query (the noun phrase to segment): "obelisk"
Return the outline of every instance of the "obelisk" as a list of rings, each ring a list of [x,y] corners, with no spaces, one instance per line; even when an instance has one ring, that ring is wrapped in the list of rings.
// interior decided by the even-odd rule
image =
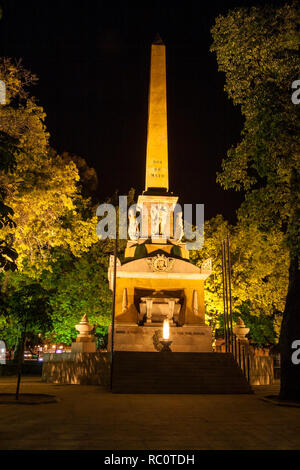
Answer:
[[[165,46],[158,34],[155,40],[152,44],[151,49],[151,63],[149,92],[148,111],[147,150],[146,159],[146,182],[145,186],[146,192],[153,188],[167,192],[169,191],[168,170],[168,147],[167,124],[167,105],[166,82],[166,53]]]
[[[145,191],[138,197],[138,205],[141,210],[142,219],[141,230],[141,239],[152,238],[152,242],[166,243],[168,238],[173,237],[173,211],[179,197],[169,193],[168,161],[167,108],[166,73],[166,47],[158,34],[151,46],[150,81],[149,84],[148,107],[147,147],[146,152],[146,174]],[[163,210],[170,215],[166,226],[168,235],[156,238],[153,234],[159,230],[155,228],[155,220],[161,218]],[[154,228],[152,231],[152,227],[154,221]]]

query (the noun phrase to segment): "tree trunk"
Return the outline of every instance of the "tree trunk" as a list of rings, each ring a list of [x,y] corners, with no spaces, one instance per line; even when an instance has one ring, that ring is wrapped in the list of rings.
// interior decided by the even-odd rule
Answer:
[[[19,359],[21,354],[22,346],[22,335],[17,339],[13,353],[13,359],[12,359],[15,364],[17,364],[19,363]]]
[[[16,396],[16,400],[20,399],[19,398],[19,394],[20,386],[22,371],[22,367],[24,359],[24,354],[26,338],[26,330],[22,333],[21,342],[21,347],[19,356],[18,360],[17,371],[17,379]]]
[[[299,261],[297,257],[291,258],[289,272],[289,284],[282,324],[281,328],[280,339],[281,369],[281,375],[280,398],[285,400],[300,401],[300,364],[294,364],[292,361],[292,354],[296,351],[292,347],[293,342],[296,340],[300,341],[300,280]]]

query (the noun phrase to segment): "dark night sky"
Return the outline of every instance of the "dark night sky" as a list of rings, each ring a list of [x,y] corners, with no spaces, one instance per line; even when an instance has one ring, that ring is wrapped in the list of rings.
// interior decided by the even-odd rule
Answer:
[[[222,190],[215,182],[216,174],[228,148],[238,141],[242,124],[239,108],[233,107],[223,90],[225,76],[218,72],[215,56],[208,51],[211,41],[210,30],[216,16],[234,6],[251,5],[256,2],[241,0],[222,1],[212,0],[206,4],[200,1],[180,2],[145,2],[59,1],[55,0],[29,1],[8,0],[0,2],[3,6],[3,19],[1,23],[1,55],[23,59],[23,64],[39,76],[39,84],[31,90],[47,113],[47,126],[51,135],[51,145],[60,152],[64,151],[84,157],[97,171],[99,178],[99,202],[116,189],[125,195],[132,186],[140,193],[144,188],[146,145],[147,101],[150,52],[150,43],[158,30],[167,47],[167,80],[170,190],[179,195],[181,203],[205,203],[205,219],[220,213],[234,221],[235,211],[242,199],[237,193]]]

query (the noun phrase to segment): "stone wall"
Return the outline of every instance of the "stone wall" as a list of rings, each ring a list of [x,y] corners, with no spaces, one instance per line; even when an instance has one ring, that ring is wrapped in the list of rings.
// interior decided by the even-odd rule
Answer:
[[[109,386],[110,380],[110,354],[105,352],[85,353],[71,353],[54,354],[43,354],[43,360],[42,381],[46,382],[66,384],[99,385]]]
[[[44,354],[44,358],[42,374],[42,381],[46,382],[66,384],[101,385],[108,387],[110,383],[110,353],[96,352],[94,353],[80,353]],[[250,355],[250,385],[268,385],[274,383],[273,357],[265,356],[258,356]]]
[[[274,376],[273,357],[269,356],[256,356],[252,354],[250,356],[250,385],[268,385],[274,383]]]

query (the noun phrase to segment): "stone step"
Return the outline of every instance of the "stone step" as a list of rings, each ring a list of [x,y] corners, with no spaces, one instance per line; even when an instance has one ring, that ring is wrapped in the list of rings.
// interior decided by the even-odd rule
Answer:
[[[252,393],[251,389],[241,370],[230,353],[163,353],[141,352],[125,352],[115,351],[114,355],[113,372],[113,392],[118,393],[238,393]]]
[[[221,363],[228,364],[229,362],[236,363],[231,353],[199,353],[177,352],[169,353],[147,352],[131,352],[115,351],[113,356],[118,357],[118,361],[126,362],[130,361],[134,359],[135,364],[140,362],[145,363],[148,361],[153,362],[153,356],[157,356],[157,361],[165,363],[179,363],[187,360],[191,363],[195,362],[195,363],[199,364],[200,363],[204,364],[211,363]]]

